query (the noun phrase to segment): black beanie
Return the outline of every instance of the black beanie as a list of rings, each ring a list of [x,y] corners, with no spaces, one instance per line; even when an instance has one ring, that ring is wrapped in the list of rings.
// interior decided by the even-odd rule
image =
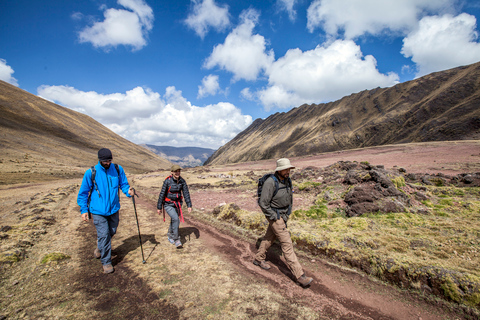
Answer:
[[[106,148],[103,148],[98,151],[98,157],[99,161],[103,161],[112,160],[112,154],[110,150]]]

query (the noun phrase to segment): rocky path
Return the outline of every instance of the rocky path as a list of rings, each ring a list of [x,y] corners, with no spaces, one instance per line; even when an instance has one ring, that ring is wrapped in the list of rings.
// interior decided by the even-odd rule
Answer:
[[[241,235],[241,230],[232,233],[234,226],[214,226],[192,215],[180,226],[184,249],[178,250],[166,241],[168,223],[156,214],[156,197],[159,191],[158,186],[139,188],[140,198],[136,201],[146,265],[142,263],[136,223],[131,200],[123,197],[120,228],[113,242],[115,273],[107,276],[101,272],[101,265],[92,255],[95,244],[95,230],[93,225],[84,223],[79,218],[76,197],[80,181],[66,180],[30,185],[1,186],[0,191],[0,243],[2,258],[0,266],[0,319],[234,319],[436,319],[440,320],[471,319],[438,300],[428,303],[424,297],[386,285],[353,270],[334,265],[320,258],[298,253],[307,275],[314,277],[314,283],[308,288],[304,289],[295,284],[276,247],[270,250],[268,258],[273,267],[268,272],[251,264],[255,250],[255,241]],[[376,164],[404,166],[409,172],[444,169],[446,173],[469,169],[478,172],[479,143],[469,144],[459,144],[466,151],[453,153],[456,159],[441,157],[439,146],[408,152],[408,159],[401,156],[405,153],[402,149],[355,151],[361,155],[338,153],[339,160],[369,161]],[[297,161],[299,167],[336,162],[330,155]],[[60,252],[69,258],[49,263],[42,263],[44,257]],[[260,169],[270,169],[271,162],[258,163]],[[197,210],[202,206],[199,198],[194,202]],[[258,164],[245,164],[249,169]],[[222,193],[222,201],[229,202]],[[418,168],[421,159],[425,165]],[[9,259],[19,260],[11,264]]]
[[[51,185],[38,185],[30,189],[9,190],[16,195],[3,191],[2,213],[16,209],[22,213],[20,221],[2,219],[2,226],[7,221],[11,228],[5,241],[12,241],[19,235],[29,238],[29,245],[24,251],[25,258],[12,265],[3,265],[0,281],[0,319],[110,319],[114,317],[124,319],[406,319],[464,319],[442,305],[427,304],[421,298],[380,283],[354,271],[338,267],[320,259],[299,255],[307,274],[316,279],[306,290],[295,284],[276,247],[272,247],[267,258],[274,266],[268,272],[251,264],[255,249],[255,243],[236,236],[228,230],[215,227],[189,216],[180,228],[184,249],[177,250],[166,241],[167,224],[155,212],[155,201],[142,193],[136,203],[146,264],[142,264],[141,254],[136,224],[130,199],[122,198],[121,224],[113,243],[113,261],[116,270],[114,274],[102,274],[100,262],[92,257],[95,244],[95,230],[92,224],[81,222],[76,204],[76,190],[72,185],[64,186],[57,183],[54,190]],[[63,252],[71,258],[53,263],[41,264],[42,257],[51,252]],[[23,221],[30,219],[37,223],[40,232]],[[18,247],[27,242],[18,238]],[[33,200],[20,201],[18,197]]]

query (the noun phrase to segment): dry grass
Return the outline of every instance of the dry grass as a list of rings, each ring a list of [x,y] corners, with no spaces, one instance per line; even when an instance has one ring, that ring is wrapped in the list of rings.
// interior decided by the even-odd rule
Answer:
[[[77,231],[84,227],[78,215],[78,207],[75,202],[78,185],[59,181],[32,187],[20,188],[17,192],[4,189],[2,199],[0,225],[11,227],[0,234],[8,236],[1,241],[0,314],[9,318],[42,319],[100,319],[123,314],[123,308],[129,306],[128,301],[116,301],[105,311],[99,310],[96,303],[104,294],[92,295],[85,291],[83,281],[88,278],[97,279],[90,283],[89,290],[99,290],[108,295],[118,295],[128,289],[117,285],[109,287],[102,274],[99,262],[89,256],[90,261],[86,261],[79,248],[87,246],[87,252],[93,252],[95,240],[92,225],[86,228],[91,230],[89,239]],[[292,316],[298,319],[319,319],[318,312],[279,294],[267,284],[253,275],[246,277],[237,268],[207,248],[205,243],[198,238],[198,231],[191,228],[180,228],[186,244],[184,249],[178,250],[166,240],[167,224],[161,220],[152,208],[137,204],[137,210],[144,243],[143,248],[147,264],[141,264],[141,253],[138,245],[136,225],[131,201],[123,197],[120,228],[112,244],[118,255],[125,251],[114,277],[138,275],[146,286],[147,294],[156,296],[167,305],[178,308],[181,319],[247,319],[282,318]],[[152,306],[150,310],[143,310],[154,319],[163,317],[159,310]],[[8,253],[18,251],[18,258],[14,262],[5,258]]]

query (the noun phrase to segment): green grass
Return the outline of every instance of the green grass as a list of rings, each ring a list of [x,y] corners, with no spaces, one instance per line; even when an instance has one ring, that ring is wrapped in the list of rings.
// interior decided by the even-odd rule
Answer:
[[[63,260],[70,259],[71,257],[62,253],[57,252],[53,252],[53,253],[46,254],[41,260],[40,263],[43,264],[51,263],[52,262],[57,263]]]
[[[321,185],[321,183],[319,182],[306,181],[298,184],[295,183],[295,187],[299,188],[297,189],[301,191],[302,191],[306,189],[313,189],[316,187]]]

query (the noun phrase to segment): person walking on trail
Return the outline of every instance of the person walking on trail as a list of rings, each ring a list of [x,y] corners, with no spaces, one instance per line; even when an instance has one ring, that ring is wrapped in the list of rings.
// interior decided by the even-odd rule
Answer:
[[[97,233],[97,246],[94,252],[94,256],[101,261],[104,273],[110,273],[114,272],[111,257],[111,239],[116,233],[119,222],[119,212],[120,208],[119,195],[119,189],[128,197],[134,196],[134,189],[130,187],[123,169],[120,165],[112,164],[112,153],[108,148],[103,148],[98,151],[98,164],[92,167],[85,172],[77,198],[77,203],[80,207],[81,218],[86,222],[92,217]]]
[[[160,215],[163,209],[170,216],[171,220],[167,236],[169,242],[173,244],[178,248],[182,248],[182,244],[180,240],[179,231],[179,224],[184,221],[182,210],[183,198],[184,198],[187,205],[188,213],[191,213],[192,205],[188,188],[186,181],[181,176],[181,167],[177,165],[173,165],[171,169],[171,175],[166,178],[163,184],[157,203],[158,214]],[[165,214],[164,216],[164,222],[165,220]]]
[[[279,240],[284,257],[287,264],[297,281],[302,287],[306,287],[311,283],[313,279],[306,276],[301,266],[293,249],[293,244],[287,226],[287,221],[292,210],[293,198],[293,192],[290,177],[290,171],[295,168],[288,159],[283,158],[276,161],[277,166],[274,174],[269,175],[264,182],[261,191],[259,198],[259,205],[261,209],[268,221],[268,227],[253,261],[254,264],[266,270],[272,268],[265,260],[267,251],[276,238]]]

